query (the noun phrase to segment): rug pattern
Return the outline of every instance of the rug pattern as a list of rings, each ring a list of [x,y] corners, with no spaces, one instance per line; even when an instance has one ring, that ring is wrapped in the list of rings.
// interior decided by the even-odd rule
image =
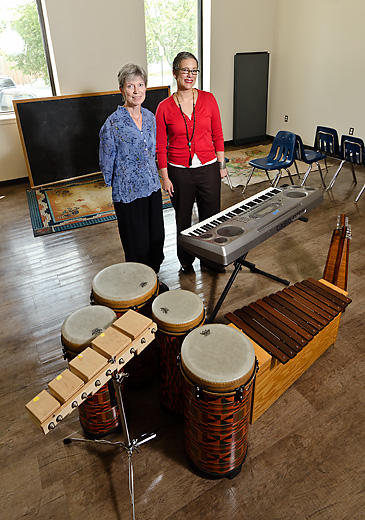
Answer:
[[[40,236],[109,221],[116,219],[111,196],[111,188],[105,185],[103,178],[100,174],[88,179],[70,181],[34,190],[27,190],[27,197],[34,236]],[[163,193],[163,208],[172,207],[168,194]]]

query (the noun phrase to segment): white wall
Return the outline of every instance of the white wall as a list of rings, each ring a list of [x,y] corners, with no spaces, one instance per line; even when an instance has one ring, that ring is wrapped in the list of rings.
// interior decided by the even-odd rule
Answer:
[[[147,66],[144,17],[144,0],[43,0],[48,18],[59,86],[59,95],[77,94],[91,92],[118,90],[117,72],[127,61],[135,62],[145,67]],[[15,119],[7,117],[0,120],[0,181],[14,179],[28,176]]]
[[[313,146],[316,126],[321,125],[336,128],[340,136],[348,133],[350,127],[355,128],[354,135],[365,139],[365,120],[364,99],[365,71],[364,60],[365,38],[365,0],[278,0],[276,13],[274,46],[271,58],[271,73],[268,134],[275,135],[278,130],[288,130],[300,134],[307,145]],[[284,123],[284,114],[289,116],[289,123]]]
[[[225,142],[233,139],[233,96],[234,74],[234,54],[243,52],[262,51],[267,51],[271,54],[273,46],[275,27],[274,23],[277,0],[212,0],[212,16],[211,33],[212,37],[211,48],[211,80],[210,89],[217,99],[220,108]]]

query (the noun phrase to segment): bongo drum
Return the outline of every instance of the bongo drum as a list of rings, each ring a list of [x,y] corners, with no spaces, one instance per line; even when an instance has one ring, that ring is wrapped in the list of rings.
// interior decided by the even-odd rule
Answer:
[[[181,350],[181,363],[184,421],[184,443],[186,452],[191,463],[197,470],[210,477],[225,477],[232,478],[239,473],[247,452],[247,443],[253,384],[258,366],[253,345],[245,335],[231,326],[220,324],[209,324],[198,327],[188,334],[183,342]]]
[[[168,410],[178,413],[182,413],[181,373],[178,367],[177,359],[180,354],[181,346],[184,339],[189,332],[204,322],[205,316],[203,304],[200,298],[195,293],[185,290],[176,290],[160,294],[152,303],[152,316],[158,327],[156,335],[156,342],[159,348],[160,372],[160,399],[162,403]]]
[[[158,280],[156,274],[152,268],[143,264],[132,262],[125,262],[109,266],[97,273],[92,282],[91,302],[98,305],[104,305],[112,309],[116,314],[118,318],[124,314],[127,310],[132,309],[148,317],[151,317],[151,307],[153,299],[158,295]],[[129,377],[125,380],[126,385],[139,385],[154,377],[157,373],[158,363],[156,347],[154,340],[142,353],[131,360],[128,364],[128,371]]]
[[[113,310],[104,306],[90,306],[79,310],[70,315],[64,322],[61,328],[61,340],[63,347],[64,358],[70,361],[85,349],[91,345],[91,341],[109,327],[110,327],[117,317]],[[89,397],[78,407],[80,423],[88,437],[101,437],[115,430],[121,424],[118,405],[112,380],[103,385],[97,393]]]

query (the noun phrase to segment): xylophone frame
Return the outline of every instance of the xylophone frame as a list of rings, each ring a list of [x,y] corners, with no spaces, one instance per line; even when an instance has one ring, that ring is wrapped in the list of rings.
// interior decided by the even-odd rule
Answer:
[[[134,483],[133,474],[133,467],[131,458],[134,451],[139,452],[139,447],[143,444],[155,438],[156,438],[156,433],[148,433],[142,434],[139,438],[131,439],[129,432],[122,394],[121,387],[123,379],[129,375],[123,372],[119,374],[116,368],[112,374],[112,378],[115,391],[121,420],[124,439],[123,441],[110,441],[103,439],[91,439],[72,437],[66,437],[63,441],[65,445],[70,445],[73,441],[78,442],[83,442],[117,446],[121,447],[127,452],[129,461],[129,489],[131,500],[133,519],[135,519]]]

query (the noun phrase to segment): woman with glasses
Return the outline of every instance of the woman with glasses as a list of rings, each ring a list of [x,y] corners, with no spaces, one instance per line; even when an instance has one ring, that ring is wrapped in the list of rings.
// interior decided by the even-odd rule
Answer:
[[[213,94],[194,88],[199,71],[197,58],[189,52],[180,52],[173,61],[173,74],[176,79],[177,91],[171,96],[160,103],[156,112],[157,134],[157,158],[162,180],[162,188],[169,193],[175,212],[177,234],[191,226],[192,209],[196,199],[200,221],[212,216],[220,211],[220,200],[221,178],[227,176],[224,154],[224,142],[219,109]],[[181,264],[181,271],[187,273],[193,270],[194,256],[180,247],[178,240],[177,247],[177,254]]]
[[[161,186],[156,165],[156,124],[154,115],[147,109],[141,106],[146,97],[147,75],[143,68],[130,62],[118,72],[119,87],[125,103],[109,116],[100,131],[100,141],[99,156],[100,166],[107,186],[112,186],[112,198],[118,223],[119,233],[127,262],[137,262],[150,266],[157,273],[164,258],[163,248],[164,242],[164,226],[162,212]]]

